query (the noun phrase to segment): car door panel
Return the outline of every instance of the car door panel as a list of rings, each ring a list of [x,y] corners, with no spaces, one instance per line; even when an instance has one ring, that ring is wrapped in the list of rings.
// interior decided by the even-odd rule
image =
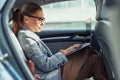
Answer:
[[[54,31],[55,30],[51,31],[42,31],[39,33],[36,34],[43,40],[53,53],[55,53],[59,51],[60,49],[64,49],[74,44],[79,43],[79,44],[82,43],[87,43],[85,42],[89,43],[90,41],[90,33],[86,31],[76,30],[68,30],[70,31],[66,30],[62,30],[64,31],[60,30]]]

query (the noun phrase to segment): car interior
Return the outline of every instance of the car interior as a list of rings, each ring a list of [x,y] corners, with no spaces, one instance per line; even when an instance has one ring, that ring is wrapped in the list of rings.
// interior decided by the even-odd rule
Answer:
[[[118,4],[117,0],[113,1],[114,0],[93,0],[95,4],[96,9],[95,22],[94,29],[91,29],[91,26],[92,22],[88,23],[84,22],[86,26],[85,25],[85,29],[67,30],[59,30],[61,29],[53,30],[54,29],[48,30],[44,30],[39,33],[36,33],[45,43],[50,49],[53,52],[51,53],[55,53],[57,52],[61,49],[64,49],[76,43],[86,43],[91,45],[98,53],[102,58],[104,62],[107,72],[109,79],[110,80],[118,80],[120,79],[119,72],[120,71],[119,66],[120,68],[119,64],[118,59],[119,61],[119,54],[117,54],[120,46],[116,45],[114,45],[114,43],[116,44],[117,40],[113,41],[113,38],[112,36],[116,35],[114,38],[115,39],[120,40],[119,37],[119,35],[116,30],[119,30],[119,21],[116,21],[118,16],[116,16],[116,12],[119,14],[120,14],[117,10],[119,10],[119,5],[113,7],[117,8],[115,12],[114,8],[110,6],[112,6],[116,4],[111,4],[112,1],[117,3]],[[71,0],[7,0],[0,0],[0,27],[1,25],[0,30],[1,34],[0,35],[0,66],[1,68],[0,69],[3,69],[8,77],[9,77],[9,80],[34,80],[34,78],[25,62],[27,60],[21,47],[17,38],[14,34],[11,29],[12,25],[13,12],[14,8],[19,7],[21,7],[24,3],[33,2],[38,4],[44,8],[44,4],[45,5],[53,3],[58,3],[62,2],[71,1]],[[0,80],[8,80],[4,75]],[[113,10],[114,14],[114,15],[109,13],[110,11],[112,12]],[[46,23],[46,25],[51,24],[52,26],[52,23],[48,22],[50,23]],[[116,27],[117,28],[113,29],[114,26],[111,25],[115,25]],[[111,33],[113,31],[117,33],[111,34]],[[113,45],[115,48],[115,49],[111,46]],[[0,75],[3,75],[3,73],[0,73]],[[114,53],[116,55],[113,57]],[[88,80],[92,80],[94,79],[90,79]],[[59,13],[62,14],[62,13],[63,12]],[[56,44],[57,46],[57,47],[55,46]],[[2,64],[2,68],[1,66]],[[117,69],[116,67],[117,65]],[[118,68],[118,72],[117,70]]]

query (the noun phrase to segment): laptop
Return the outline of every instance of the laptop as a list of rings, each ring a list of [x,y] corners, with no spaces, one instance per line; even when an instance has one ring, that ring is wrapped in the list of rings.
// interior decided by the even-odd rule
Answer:
[[[79,47],[74,49],[71,53],[72,54],[85,48],[89,46],[91,44],[89,43],[81,43],[83,44]]]

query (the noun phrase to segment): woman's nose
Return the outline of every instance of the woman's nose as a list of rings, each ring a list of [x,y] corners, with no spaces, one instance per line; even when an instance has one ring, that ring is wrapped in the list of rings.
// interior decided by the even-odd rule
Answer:
[[[41,21],[40,25],[43,26],[44,25],[44,21]]]

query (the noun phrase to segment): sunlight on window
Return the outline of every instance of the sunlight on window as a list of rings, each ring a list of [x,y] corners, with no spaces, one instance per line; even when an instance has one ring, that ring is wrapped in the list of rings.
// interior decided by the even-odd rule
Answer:
[[[43,30],[57,30],[58,28],[62,30],[80,29],[86,29],[86,20],[90,18],[91,20],[92,27],[94,27],[95,22],[96,10],[95,5],[93,0],[75,0],[73,1],[68,1],[60,2],[49,4],[42,6],[46,19],[46,23],[43,28]]]

